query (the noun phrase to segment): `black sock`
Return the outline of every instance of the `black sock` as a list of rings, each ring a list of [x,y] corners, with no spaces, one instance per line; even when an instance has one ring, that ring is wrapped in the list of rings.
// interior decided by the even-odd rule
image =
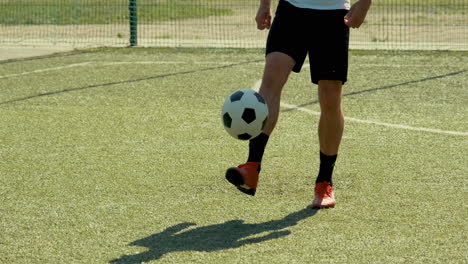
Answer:
[[[325,181],[330,182],[331,185],[332,183],[332,175],[334,167],[337,157],[337,155],[329,156],[326,155],[321,152],[320,153],[320,167],[318,176],[316,180],[316,183]]]
[[[260,135],[249,141],[249,151],[248,162],[261,162],[264,152],[266,146],[269,138],[269,135],[265,134],[266,133],[261,133]]]

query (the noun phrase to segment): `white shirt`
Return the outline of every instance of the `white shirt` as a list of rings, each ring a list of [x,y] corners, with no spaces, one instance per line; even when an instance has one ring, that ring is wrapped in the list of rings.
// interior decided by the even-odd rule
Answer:
[[[348,10],[350,9],[350,0],[285,0],[288,2],[297,7],[301,8],[305,8],[323,10],[345,9]]]

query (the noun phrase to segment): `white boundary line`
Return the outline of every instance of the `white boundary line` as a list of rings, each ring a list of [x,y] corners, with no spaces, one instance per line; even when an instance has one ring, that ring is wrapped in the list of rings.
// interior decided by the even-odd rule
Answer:
[[[40,69],[28,72],[25,72],[16,74],[12,74],[0,76],[0,79],[22,76],[36,73],[40,73],[50,71],[62,70],[63,69],[70,68],[87,65],[91,63],[89,62],[83,62],[85,63],[80,63],[72,64],[64,66],[48,68]]]
[[[136,64],[183,64],[188,62],[160,61],[138,61],[134,62],[117,62],[97,63],[87,62],[72,64],[64,66],[49,68],[40,69],[28,72],[25,72],[17,74],[12,74],[0,76],[0,79],[27,75],[29,74],[40,73],[50,71],[62,70],[63,69],[84,66],[88,65],[105,66],[115,65]],[[397,124],[386,123],[377,121],[368,120],[364,120],[351,117],[345,117],[345,120],[353,122],[376,125],[388,127],[393,128],[434,133],[441,134],[453,135],[462,136],[468,136],[467,132],[452,131],[419,127],[414,127],[405,125]],[[281,106],[286,108],[298,110],[304,112],[315,115],[320,115],[320,112],[315,111],[295,105],[285,103],[281,103]],[[251,88],[257,91],[261,84],[261,80],[258,80]],[[212,63],[221,64],[230,64],[226,62],[199,62],[195,64],[199,64]]]
[[[79,63],[56,67],[40,69],[32,71],[14,74],[9,74],[1,76],[0,75],[0,79],[23,76],[31,74],[51,71],[55,71],[70,68],[84,66],[102,66],[125,65],[130,65],[132,64],[137,65],[166,64],[192,64],[201,65],[205,64],[228,65],[236,63],[234,62],[226,62],[212,61],[200,62],[178,61],[126,61],[120,62],[116,61],[112,62],[93,62],[89,61],[87,62]],[[408,65],[382,64],[360,64],[360,66],[367,67],[427,67],[427,65],[418,64]],[[257,65],[263,65],[265,62],[253,62],[250,64]],[[307,68],[310,64],[306,63],[302,67]]]
[[[227,65],[234,64],[234,62],[194,62],[178,61],[180,62],[174,61],[138,61],[120,62],[116,61],[112,62],[92,62],[87,62],[72,64],[57,67],[45,68],[32,71],[14,74],[11,74],[0,76],[0,79],[23,76],[26,75],[51,71],[55,71],[70,68],[84,66],[103,66],[126,65],[132,65],[130,64],[139,65],[137,64],[144,65],[149,65],[154,64],[158,65],[165,64],[194,64],[201,65],[206,64]],[[261,63],[255,62],[251,64],[259,64]]]
[[[162,61],[161,61],[138,61],[134,62],[106,62],[100,63],[86,62],[73,64],[57,67],[47,68],[26,72],[16,74],[12,74],[0,76],[0,79],[22,76],[30,74],[39,73],[50,71],[54,71],[59,70],[70,68],[90,65],[103,66],[117,65],[134,64],[184,64],[189,62]],[[393,128],[409,130],[451,135],[464,136],[468,136],[468,132],[451,131],[419,127],[415,127],[404,125],[387,123],[376,121],[369,120],[365,120],[349,117],[345,117],[345,120],[360,123],[376,125],[388,127]],[[300,111],[315,115],[320,115],[320,112],[315,111],[297,106],[285,103],[281,103],[281,106],[286,108],[299,110]],[[223,64],[227,65],[233,63],[225,62],[190,62],[192,64]],[[257,91],[261,84],[261,80],[258,80],[251,88]],[[378,64],[370,64],[368,65],[378,66]],[[262,62],[257,64],[263,64]]]
[[[0,79],[22,76],[36,73],[40,73],[44,72],[61,70],[69,68],[84,66],[110,66],[115,65],[136,64],[181,64],[186,62],[170,62],[162,61],[158,62],[144,61],[138,61],[136,62],[110,62],[106,63],[96,62],[86,62],[67,65],[63,66],[55,67],[40,69],[32,71],[15,74],[11,74],[0,76]]]
[[[461,136],[468,136],[467,132],[452,131],[437,129],[418,127],[414,127],[406,125],[386,123],[377,121],[368,120],[364,120],[351,117],[345,117],[345,120],[358,123],[368,124],[381,126],[398,129],[402,129],[416,131],[427,132],[441,134]],[[313,115],[320,116],[320,112],[319,112],[298,106],[285,103],[281,102],[281,107],[292,109],[308,113]],[[252,87],[252,89],[258,91],[261,84],[261,80],[258,80]]]
[[[345,117],[345,120],[353,122],[368,124],[383,126],[393,128],[409,130],[416,131],[428,132],[432,133],[452,135],[461,136],[468,136],[467,132],[452,131],[437,129],[418,127],[414,127],[406,125],[386,123],[377,121],[368,120],[364,120],[351,117]],[[320,112],[315,111],[297,106],[285,103],[281,103],[281,106],[286,108],[293,109],[308,113],[314,115],[320,115]]]

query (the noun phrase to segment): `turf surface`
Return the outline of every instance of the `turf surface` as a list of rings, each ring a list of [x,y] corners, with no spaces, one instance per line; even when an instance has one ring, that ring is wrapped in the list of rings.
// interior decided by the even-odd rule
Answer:
[[[45,24],[56,25],[78,25],[99,24],[128,23],[129,17],[129,1],[117,0],[108,0],[104,1],[94,0],[77,1],[61,0],[10,0],[0,4],[0,24],[7,25],[41,25]],[[144,0],[139,0],[137,5],[138,15],[140,22],[148,23],[155,22],[193,18],[202,18],[211,16],[230,15],[232,11],[215,4],[207,5],[213,1],[207,0],[199,1],[195,4],[188,1],[180,0],[160,0],[156,1]]]
[[[461,52],[351,52],[349,83],[345,85],[344,108],[348,119],[334,178],[338,205],[335,209],[315,211],[307,207],[312,199],[313,182],[318,166],[317,115],[284,107],[278,125],[267,147],[257,195],[252,198],[237,191],[224,178],[225,168],[245,161],[247,143],[232,139],[223,129],[220,114],[224,97],[236,89],[252,87],[261,77],[264,53],[258,50],[121,49],[95,49],[24,60],[0,61],[0,263],[137,263],[149,261],[172,263],[462,263],[467,260],[466,192],[467,155],[468,54]],[[316,89],[310,84],[308,67],[304,67],[302,73],[292,75],[284,90],[282,102],[318,112]],[[407,125],[417,130],[402,129],[396,125]],[[439,129],[433,133],[417,128]],[[453,136],[446,131],[462,133]],[[396,126],[381,126],[378,122]]]

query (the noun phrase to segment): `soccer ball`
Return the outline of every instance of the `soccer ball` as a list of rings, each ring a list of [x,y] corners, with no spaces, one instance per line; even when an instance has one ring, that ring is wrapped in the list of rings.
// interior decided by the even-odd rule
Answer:
[[[231,93],[225,100],[222,109],[222,119],[225,130],[233,137],[242,140],[247,140],[257,137],[262,131],[268,118],[268,107],[265,101],[261,95],[252,89],[241,89]]]

